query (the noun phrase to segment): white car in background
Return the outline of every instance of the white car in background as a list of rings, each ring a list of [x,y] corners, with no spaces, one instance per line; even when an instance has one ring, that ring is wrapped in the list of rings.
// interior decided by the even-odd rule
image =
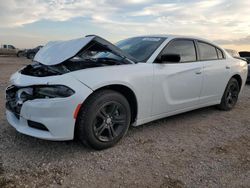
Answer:
[[[239,55],[238,51],[231,49],[225,49],[232,57],[239,58],[240,57],[240,53]]]
[[[248,73],[247,80],[245,81],[249,82],[250,80],[250,57],[244,56],[244,55],[248,54],[248,52],[241,52],[241,54],[243,53],[243,56],[240,55],[240,53],[235,50],[229,49],[225,49],[231,56],[238,59],[245,60],[247,62],[248,66]]]
[[[218,46],[204,39],[180,36],[166,35],[145,36],[130,38],[117,43],[116,46],[105,40],[95,35],[90,35],[83,38],[68,41],[56,42],[50,42],[37,53],[32,64],[25,67],[12,75],[11,80],[12,85],[6,89],[6,113],[8,121],[16,130],[24,134],[48,140],[71,140],[76,136],[84,143],[96,149],[102,149],[110,147],[117,143],[126,133],[130,125],[137,126],[155,120],[206,106],[216,105],[223,110],[230,110],[235,106],[240,92],[244,87],[247,75],[247,63],[239,59],[232,58],[227,52]]]

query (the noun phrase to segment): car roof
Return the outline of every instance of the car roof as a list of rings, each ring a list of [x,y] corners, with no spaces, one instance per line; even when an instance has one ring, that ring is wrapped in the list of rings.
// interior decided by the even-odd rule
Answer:
[[[169,39],[172,40],[170,39],[175,39],[179,38],[184,39],[191,39],[203,41],[211,44],[221,49],[224,49],[221,47],[216,43],[212,41],[199,37],[194,36],[182,35],[166,34],[153,34],[151,35],[144,35],[132,37],[130,38],[141,37],[157,37]]]
[[[206,39],[202,38],[193,36],[183,35],[166,34],[155,34],[151,35],[147,35],[135,36],[138,37],[154,37],[169,38],[189,38],[198,40],[209,41]]]

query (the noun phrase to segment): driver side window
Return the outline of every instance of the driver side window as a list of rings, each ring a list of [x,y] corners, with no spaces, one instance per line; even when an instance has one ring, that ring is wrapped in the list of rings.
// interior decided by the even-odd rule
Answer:
[[[183,39],[178,39],[169,43],[162,52],[161,55],[164,54],[176,54],[180,55],[181,59],[180,62],[190,62],[197,61],[197,56],[196,51],[195,44],[193,40]]]

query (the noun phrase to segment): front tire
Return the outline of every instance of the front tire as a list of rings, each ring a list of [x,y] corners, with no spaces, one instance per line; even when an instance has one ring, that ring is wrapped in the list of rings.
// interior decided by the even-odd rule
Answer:
[[[218,106],[218,108],[222,110],[227,111],[231,110],[236,104],[238,99],[238,96],[240,91],[240,87],[238,82],[235,78],[231,78],[224,92],[223,96],[221,100],[221,102]]]
[[[117,143],[126,133],[129,127],[131,119],[131,112],[129,104],[125,97],[119,93],[111,90],[100,90],[90,96],[87,101],[83,103],[82,107],[79,112],[76,123],[76,134],[79,139],[85,144],[95,149],[99,150],[111,147]]]

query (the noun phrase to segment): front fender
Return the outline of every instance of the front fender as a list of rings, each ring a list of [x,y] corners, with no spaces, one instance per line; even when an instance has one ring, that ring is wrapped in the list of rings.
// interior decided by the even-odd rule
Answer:
[[[92,68],[76,71],[69,73],[71,75],[91,89],[93,91],[106,86],[113,85],[122,85],[127,87],[131,89],[134,93],[137,99],[138,107],[138,114],[137,119],[142,119],[151,116],[152,98],[153,90],[152,86],[153,82],[153,69],[152,64],[146,63],[137,63],[139,64],[120,65]]]

